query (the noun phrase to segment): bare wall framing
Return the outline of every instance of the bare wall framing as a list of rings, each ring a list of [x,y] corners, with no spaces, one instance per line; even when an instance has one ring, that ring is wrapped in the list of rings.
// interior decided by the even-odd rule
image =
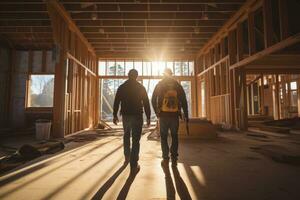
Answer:
[[[30,75],[37,75],[54,74],[54,64],[52,60],[52,52],[43,50],[13,50],[12,55],[12,61],[11,70],[12,74],[11,78],[10,97],[10,126],[15,129],[26,128],[34,125],[34,121],[37,119],[42,118],[52,119],[52,107],[46,108],[28,107],[29,95],[29,83]]]
[[[53,38],[55,43],[57,56],[55,70],[54,100],[53,121],[53,137],[63,137],[68,134],[94,126],[98,121],[98,95],[96,95],[98,90],[97,67],[97,59],[93,49],[74,23],[61,4],[55,0],[49,0],[47,3],[47,7],[50,17],[53,30]]]
[[[257,0],[248,0],[240,9],[204,46],[199,52],[197,56],[197,76],[198,82],[205,82],[205,98],[201,98],[202,93],[198,94],[198,105],[205,104],[205,113],[201,112],[204,108],[199,109],[199,113],[215,123],[220,124],[227,124],[239,129],[247,129],[247,104],[246,73],[255,73],[259,74],[271,72],[278,74],[280,73],[299,73],[299,64],[289,65],[287,59],[282,60],[281,66],[276,66],[272,63],[262,64],[269,59],[269,55],[276,53],[289,54],[290,58],[294,56],[293,60],[297,60],[299,53],[299,49],[297,45],[300,42],[299,29],[294,27],[299,27],[299,15],[296,11],[300,6],[299,1],[293,0]],[[287,48],[296,45],[292,52],[283,51]],[[250,65],[257,60],[263,60],[255,66]],[[284,60],[287,60],[286,66],[284,63]]]

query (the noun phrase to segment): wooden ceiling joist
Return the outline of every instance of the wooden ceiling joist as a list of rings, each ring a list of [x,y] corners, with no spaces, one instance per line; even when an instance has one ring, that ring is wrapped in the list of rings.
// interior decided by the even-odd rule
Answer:
[[[108,5],[121,4],[119,5],[128,4],[136,4],[141,5],[146,4],[152,5],[165,4],[170,5],[175,4],[175,5],[179,4],[179,5],[183,4],[184,5],[188,5],[193,4],[191,5],[198,4],[202,5],[209,4],[215,4],[219,5],[234,4],[241,4],[245,1],[241,0],[207,0],[203,1],[195,0],[171,0],[173,1],[167,0],[152,1],[144,0],[134,1],[126,0],[128,1],[123,0],[109,1],[108,1],[86,0],[85,3],[90,4],[104,5]],[[82,1],[76,0],[78,1],[70,0],[63,0],[61,1],[65,4],[82,4]]]
[[[98,19],[103,20],[151,20],[149,19],[156,20],[184,20],[182,19],[189,20],[200,20],[203,16],[203,12],[185,13],[180,13],[180,15],[179,15],[175,13],[167,13],[163,12],[157,13],[149,13],[145,12],[141,13],[120,13],[122,12],[116,13],[118,12],[112,13],[104,13],[100,12],[102,13],[97,13],[97,15]],[[206,17],[205,21],[216,20],[227,20],[230,16],[230,14],[226,13],[206,13],[207,19]],[[91,18],[91,13],[71,13],[72,19],[76,20],[74,21],[81,20],[90,20]]]
[[[107,33],[109,34],[110,32],[117,33],[123,33],[121,32],[128,33],[152,33],[170,33],[168,34],[177,33],[187,33],[191,34],[195,33],[194,28],[192,27],[106,27],[103,33]],[[81,27],[82,32],[85,33],[89,33],[93,32],[98,34],[102,34],[102,32],[98,29],[104,29],[99,27]],[[216,27],[204,27],[206,28],[201,28],[201,33],[213,33],[219,29]]]
[[[95,53],[94,49],[85,37],[80,31],[76,25],[73,21],[72,19],[64,8],[57,0],[48,0],[47,3],[53,8],[62,16],[65,21],[69,26],[76,34],[80,39],[86,46],[91,53],[95,55]],[[51,12],[50,10],[49,12]]]
[[[140,48],[145,43],[144,47],[149,48],[155,48],[159,49],[164,48],[165,40],[170,43],[169,47],[170,51],[178,51],[178,54],[182,54],[182,48],[187,53],[196,53],[213,34],[217,32],[230,17],[234,13],[235,13],[246,0],[207,0],[203,1],[195,0],[160,0],[155,1],[141,0],[137,1],[129,0],[104,0],[106,1],[92,0],[81,1],[69,0],[54,1],[32,0],[25,1],[15,0],[10,1],[9,0],[0,1],[0,34],[13,40],[15,40],[14,44],[20,43],[20,46],[25,47],[30,41],[40,43],[51,42],[48,34],[52,34],[52,29],[46,2],[56,2],[56,9],[79,35],[82,40],[92,49],[102,45],[105,50],[109,44],[110,49],[126,46],[127,50],[136,52],[132,47]],[[97,53],[101,52],[98,48]]]

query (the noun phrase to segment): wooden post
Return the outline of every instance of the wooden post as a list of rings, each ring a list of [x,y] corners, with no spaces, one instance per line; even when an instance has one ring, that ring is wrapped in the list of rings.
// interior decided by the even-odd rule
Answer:
[[[231,117],[231,121],[230,119],[232,125],[236,128],[237,126],[236,120],[236,116],[235,99],[235,71],[234,69],[229,71],[229,82],[230,102]]]
[[[241,23],[238,23],[237,26],[237,38],[236,36],[237,42],[237,60],[240,61],[243,59],[243,36],[244,38],[243,33],[243,28]]]
[[[281,119],[280,118],[280,111],[279,102],[280,104],[279,99],[279,81],[278,74],[276,74],[274,78],[273,76],[274,83],[273,94],[273,115],[275,120]]]
[[[11,55],[10,62],[11,66],[10,71],[10,76],[9,83],[10,81],[9,94],[9,109],[8,116],[10,124],[12,121],[13,123],[13,116],[12,112],[13,110],[14,94],[15,88],[16,88],[14,83],[15,81],[15,77],[16,69],[15,71],[16,65],[16,50],[14,49],[12,50],[11,51]],[[12,124],[9,125],[12,126]]]
[[[297,98],[298,112],[298,117],[300,117],[300,79],[298,79],[297,82]]]
[[[248,19],[248,26],[249,42],[249,51],[250,55],[253,55],[256,51],[255,39],[254,28],[254,14],[252,11],[250,14],[249,12]]]
[[[264,24],[264,38],[265,48],[267,48],[271,46],[272,44],[273,29],[272,26],[272,13],[271,0],[264,0],[263,2],[263,6]]]
[[[265,75],[261,74],[261,78],[260,80],[261,84],[260,91],[260,103],[261,115],[265,115],[266,113],[265,114],[264,103],[264,76]]]
[[[243,130],[247,130],[248,126],[248,122],[247,107],[247,102],[246,85],[246,73],[244,68],[243,67],[240,71],[240,106],[240,129]]]
[[[228,46],[230,61],[230,65],[231,65],[237,62],[236,58],[237,56],[237,48],[236,41],[237,43],[236,38],[236,31],[234,30],[229,32],[228,41],[229,45]]]
[[[288,28],[289,30],[288,23],[288,18],[287,1],[285,0],[279,0],[279,9],[280,25],[280,30],[281,40],[282,40],[286,39],[289,35],[289,33]],[[296,19],[292,19],[290,20],[294,20]]]
[[[54,88],[53,128],[53,137],[63,137],[67,134],[82,130],[90,127],[89,119],[92,118],[95,125],[98,120],[93,118],[97,115],[90,111],[97,106],[92,105],[98,103],[96,97],[98,93],[91,83],[90,79],[87,78],[88,74],[91,75],[93,80],[97,79],[96,71],[95,70],[96,58],[95,53],[92,47],[74,23],[68,13],[60,3],[56,0],[47,0],[47,7],[51,21],[53,32],[53,38],[57,48],[56,47],[58,57],[56,61],[55,79]],[[87,98],[94,98],[89,100],[94,104],[89,104]],[[91,90],[96,94],[88,95]]]

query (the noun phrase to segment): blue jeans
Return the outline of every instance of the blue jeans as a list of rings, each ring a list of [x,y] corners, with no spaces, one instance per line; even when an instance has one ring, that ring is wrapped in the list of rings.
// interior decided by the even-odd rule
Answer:
[[[139,159],[140,141],[142,131],[143,119],[142,115],[123,115],[122,117],[124,133],[123,139],[124,149],[124,154],[125,158],[130,158],[130,162],[131,166],[136,166]],[[130,136],[132,136],[132,148],[130,148]]]
[[[161,143],[162,155],[163,159],[169,159],[169,154],[168,135],[170,129],[172,141],[170,149],[171,155],[172,160],[173,160],[177,161],[178,153],[178,136],[179,118],[177,117],[160,117],[159,122],[160,120],[160,127]]]

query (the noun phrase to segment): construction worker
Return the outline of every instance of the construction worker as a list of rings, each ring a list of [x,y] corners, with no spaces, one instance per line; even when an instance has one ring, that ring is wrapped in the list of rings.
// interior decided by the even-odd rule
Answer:
[[[170,129],[172,139],[172,143],[170,149],[172,164],[173,168],[177,166],[178,152],[178,137],[179,117],[181,117],[181,108],[184,112],[184,119],[187,124],[188,120],[188,108],[187,104],[186,95],[184,91],[182,86],[172,77],[172,69],[166,68],[164,72],[164,77],[156,86],[153,93],[152,98],[152,105],[156,114],[157,118],[159,118],[161,140],[162,156],[163,157],[162,164],[163,167],[167,167],[169,163],[169,156],[168,133]]]
[[[119,121],[118,116],[119,105],[121,104],[121,108],[120,112],[122,116],[123,127],[124,131],[123,141],[124,149],[125,163],[130,162],[131,170],[132,171],[138,172],[140,168],[138,164],[139,156],[140,144],[140,140],[142,131],[143,121],[143,107],[147,118],[147,125],[150,126],[150,117],[151,113],[148,96],[144,86],[137,82],[138,73],[136,69],[131,69],[128,74],[129,79],[118,88],[114,102],[113,115],[113,123],[117,125]],[[130,148],[130,134],[132,137],[132,148]]]

